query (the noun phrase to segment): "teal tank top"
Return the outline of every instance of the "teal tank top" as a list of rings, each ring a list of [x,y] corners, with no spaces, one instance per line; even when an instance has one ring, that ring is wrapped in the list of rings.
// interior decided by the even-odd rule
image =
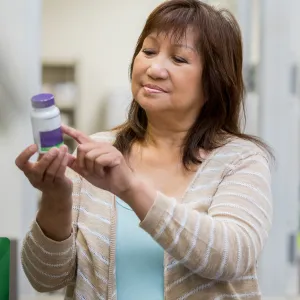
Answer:
[[[164,300],[164,279],[163,260],[164,252],[162,247],[156,242],[152,238],[149,234],[139,227],[140,221],[132,209],[125,202],[116,197],[117,215],[116,255],[116,274],[117,300]]]

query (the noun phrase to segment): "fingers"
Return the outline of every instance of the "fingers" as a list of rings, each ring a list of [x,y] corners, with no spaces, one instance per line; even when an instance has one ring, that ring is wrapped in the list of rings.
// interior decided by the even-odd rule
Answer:
[[[76,160],[76,157],[68,153],[66,154],[68,158],[68,161],[67,166],[70,167],[73,165]]]
[[[40,179],[38,180],[43,180],[44,176],[46,171],[59,154],[60,153],[59,149],[55,148],[51,148],[45,155],[44,154],[41,158],[34,166],[34,175]]]
[[[101,176],[102,177],[104,176],[106,167],[111,168],[112,168],[120,164],[121,160],[121,158],[118,152],[116,151],[109,152],[107,153],[102,153],[96,149],[87,153],[85,159],[86,170],[88,174],[96,174]]]
[[[56,148],[50,149],[47,153],[42,155],[40,159],[34,163],[29,162],[29,158],[35,153],[37,149],[36,145],[33,145],[24,150],[16,159],[16,165],[22,170],[33,186],[39,189],[43,183],[54,183],[56,175],[59,171],[64,174],[65,168],[60,171],[60,167],[63,161],[64,165],[68,163],[69,159],[67,159],[67,162],[63,160],[67,152],[67,147],[63,145],[60,149]]]
[[[61,146],[59,150],[57,148],[55,159],[52,160],[51,164],[48,164],[48,169],[47,167],[44,176],[44,182],[54,182],[58,171],[59,171],[60,168],[63,160],[67,151],[67,147],[64,145],[65,146]],[[42,158],[41,162],[41,164],[43,160]]]
[[[61,163],[57,171],[56,175],[55,180],[59,180],[63,178],[65,174],[66,168],[72,159],[74,162],[75,158],[69,154],[67,151],[64,154],[63,159],[62,157]],[[70,155],[71,157],[71,159],[70,160]],[[73,159],[74,158],[74,160]]]
[[[41,152],[38,156],[37,161],[40,161],[45,154],[41,154]]]
[[[94,173],[95,160],[100,154],[101,156],[102,151],[97,148],[88,152],[84,157],[84,161],[86,170],[90,173]]]
[[[16,158],[15,163],[18,168],[23,171],[25,171],[30,163],[29,164],[29,160],[37,151],[38,150],[37,145],[36,146],[35,144],[28,147]]]
[[[111,153],[104,154],[96,158],[95,163],[96,167],[101,166],[104,168],[107,167],[112,168],[117,166],[120,165],[121,161],[121,155],[118,154],[120,153],[115,153],[111,152]]]
[[[61,127],[64,134],[65,134],[73,138],[77,143],[81,144],[85,143],[89,143],[92,142],[92,139],[88,136],[81,132],[75,129],[65,125],[62,125]]]
[[[94,143],[89,143],[83,144],[78,146],[77,153],[77,161],[78,167],[82,169],[86,169],[87,168],[86,164],[87,160],[86,154],[92,151],[93,151],[92,157],[89,158],[89,165],[91,169],[91,161],[94,156],[98,156],[108,152],[111,151],[111,146],[110,144],[102,143],[98,143],[92,142]]]
[[[104,143],[94,142],[92,143],[87,143],[79,145],[77,151],[77,156],[75,160],[68,164],[69,167],[79,174],[84,177],[91,175],[96,174],[102,177],[105,175],[105,167],[111,168],[116,166],[120,164],[123,156],[118,150],[109,143]]]
[[[79,168],[75,159],[71,164],[68,164],[68,167],[72,169],[73,171],[77,173],[83,177],[84,177],[84,175],[82,169]]]

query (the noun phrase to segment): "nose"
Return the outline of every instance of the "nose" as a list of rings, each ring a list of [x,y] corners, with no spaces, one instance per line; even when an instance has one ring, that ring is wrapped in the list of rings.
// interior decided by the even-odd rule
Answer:
[[[162,63],[154,62],[149,66],[149,67],[147,70],[147,75],[150,77],[155,80],[163,79],[167,79],[168,77],[168,72],[166,68],[164,67]]]

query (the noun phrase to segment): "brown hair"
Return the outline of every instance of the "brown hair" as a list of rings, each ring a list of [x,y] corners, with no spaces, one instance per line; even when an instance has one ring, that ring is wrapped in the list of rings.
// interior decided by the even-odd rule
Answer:
[[[199,157],[199,147],[209,151],[217,148],[227,143],[229,137],[236,137],[251,141],[271,154],[270,148],[258,138],[242,133],[240,114],[242,110],[245,119],[244,100],[244,85],[242,71],[243,54],[241,33],[237,22],[232,14],[223,8],[219,10],[198,0],[170,0],[161,4],[151,13],[137,42],[130,68],[130,79],[131,79],[135,59],[142,47],[145,38],[153,32],[171,34],[172,38],[179,39],[183,37],[188,29],[192,28],[197,35],[196,49],[202,57],[203,65],[202,83],[205,102],[196,121],[187,134],[182,149],[182,163],[187,169],[191,163],[196,164],[202,163]],[[118,130],[114,145],[124,154],[128,154],[134,142],[144,140],[147,128],[147,115],[143,108],[133,99],[129,109],[127,122],[113,129]]]

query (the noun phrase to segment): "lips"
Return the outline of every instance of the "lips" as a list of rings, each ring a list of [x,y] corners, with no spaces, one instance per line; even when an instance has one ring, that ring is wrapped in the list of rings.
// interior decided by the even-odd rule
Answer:
[[[161,87],[157,85],[150,84],[147,84],[143,85],[143,86],[147,92],[154,93],[160,93],[162,92],[167,93],[167,91]]]

